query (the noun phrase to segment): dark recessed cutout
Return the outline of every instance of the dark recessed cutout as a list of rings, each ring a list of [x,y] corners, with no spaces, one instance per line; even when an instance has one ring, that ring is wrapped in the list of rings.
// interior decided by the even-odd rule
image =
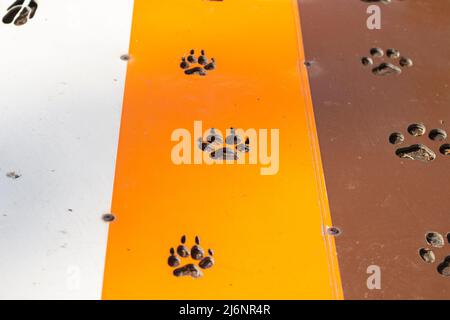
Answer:
[[[383,76],[395,74],[399,76],[402,72],[402,67],[412,66],[412,60],[408,58],[404,57],[400,57],[400,51],[394,48],[390,48],[386,50],[386,58],[384,55],[384,51],[380,48],[371,48],[370,53],[371,57],[363,57],[361,60],[362,64],[365,66],[373,65],[375,63],[375,67],[371,69],[374,75]],[[376,63],[375,60],[382,60]]]
[[[416,160],[424,162],[430,162],[436,159],[436,155],[431,149],[424,145],[420,144],[416,144],[408,147],[402,148],[400,148],[396,150],[396,155],[401,158],[404,158],[412,160]]]
[[[422,124],[416,123],[412,124],[407,128],[408,133],[411,135],[416,137],[424,135],[426,131],[426,127]]]
[[[384,51],[380,48],[373,48],[370,50],[370,54],[374,57],[383,57],[384,55]]]
[[[362,64],[365,66],[373,65],[373,59],[369,57],[363,57],[361,60]]]
[[[441,146],[440,149],[440,153],[444,155],[450,155],[450,144],[445,144]]]
[[[111,214],[104,214],[102,217],[103,221],[108,222],[112,222],[116,220],[116,219],[115,215]]]
[[[430,245],[437,248],[441,248],[443,247],[445,243],[444,238],[440,233],[436,232],[428,232],[426,235],[426,242]]]
[[[392,133],[389,138],[389,142],[394,145],[397,145],[403,143],[405,139],[403,134],[396,132],[394,133]]]
[[[444,130],[440,129],[434,129],[430,131],[429,136],[430,139],[436,141],[442,141],[446,139],[447,138],[447,134]]]
[[[391,48],[386,51],[387,56],[392,59],[398,59],[400,56],[400,51],[396,49],[392,48]]]
[[[187,57],[182,57],[181,59],[180,68],[183,69],[186,75],[195,75],[206,76],[208,73],[208,71],[213,71],[216,67],[216,62],[214,58],[208,59],[206,55],[204,50],[201,50],[200,55],[197,57],[195,54],[195,50],[191,49]]]
[[[172,248],[170,248],[170,253],[169,257],[167,261],[169,266],[176,269],[173,270],[173,275],[176,277],[180,277],[189,276],[193,278],[199,278],[203,276],[201,269],[208,269],[214,266],[213,249],[208,249],[206,256],[204,251],[200,244],[200,239],[197,235],[195,238],[195,244],[189,252],[185,244],[186,242],[186,236],[182,235],[181,242],[176,251]],[[194,263],[188,263],[183,266],[179,267],[183,260],[189,259],[190,256]]]
[[[29,19],[31,19],[35,16],[38,6],[37,2],[34,0],[29,1],[28,5],[24,5],[26,0],[16,0],[7,10],[7,12],[1,21],[5,24],[9,24],[13,23],[17,26],[21,26],[27,23]]]
[[[439,265],[437,269],[438,273],[442,275],[442,276],[449,277],[450,275],[450,256],[447,256],[443,262]]]
[[[433,251],[429,249],[423,248],[422,247],[419,251],[419,254],[423,261],[424,261],[427,263],[434,263],[436,259],[435,260],[435,255]]]
[[[399,63],[401,67],[412,67],[413,65],[413,61],[411,59],[404,57],[400,58],[400,59]]]
[[[338,236],[342,234],[340,233],[342,233],[340,229],[336,227],[331,227],[327,228],[327,234],[331,236]]]

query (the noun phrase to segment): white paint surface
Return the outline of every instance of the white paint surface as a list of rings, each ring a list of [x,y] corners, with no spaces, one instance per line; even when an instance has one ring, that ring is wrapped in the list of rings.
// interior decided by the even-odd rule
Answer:
[[[0,299],[80,299],[99,299],[101,292],[108,227],[101,219],[102,214],[110,211],[119,128],[127,64],[119,59],[128,49],[131,29],[133,0],[41,0],[35,18],[22,27],[0,23],[0,295]],[[0,0],[1,16],[13,1]],[[15,180],[5,177],[11,170],[23,175]]]

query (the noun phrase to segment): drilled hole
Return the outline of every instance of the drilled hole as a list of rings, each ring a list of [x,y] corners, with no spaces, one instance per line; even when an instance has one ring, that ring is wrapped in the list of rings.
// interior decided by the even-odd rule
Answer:
[[[130,55],[126,54],[122,54],[124,55],[121,55],[120,59],[123,61],[129,61],[131,59]]]
[[[424,248],[422,248],[419,250],[419,254],[423,261],[424,261],[427,263],[434,263],[436,259],[435,256],[435,255],[432,250]]]
[[[106,222],[112,222],[116,220],[116,219],[115,215],[108,213],[110,214],[104,214],[102,217],[102,219]]]
[[[426,242],[430,245],[434,247],[439,248],[443,247],[445,243],[443,236],[440,233],[436,232],[428,232],[426,235]]]
[[[418,124],[416,123],[410,125],[407,130],[410,135],[415,136],[415,137],[424,135],[426,131],[426,127],[422,124]]]
[[[389,142],[394,145],[401,144],[405,139],[403,134],[396,132],[397,133],[392,133],[389,138]]]
[[[340,229],[336,227],[328,227],[327,230],[327,234],[331,236],[338,236],[342,233]]]

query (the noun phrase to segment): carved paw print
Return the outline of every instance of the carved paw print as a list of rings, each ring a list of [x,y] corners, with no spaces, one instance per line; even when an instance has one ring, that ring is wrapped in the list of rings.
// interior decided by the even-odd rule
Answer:
[[[430,162],[436,159],[437,155],[431,148],[423,144],[412,144],[412,145],[396,149],[395,153],[398,157],[412,160],[416,160],[424,162]],[[419,138],[423,140],[426,133],[426,128],[423,124],[415,123],[410,125],[407,129],[410,136]],[[433,141],[440,142],[444,142],[447,138],[447,133],[442,129],[433,129],[428,133],[428,138]],[[405,137],[402,133],[394,132],[389,137],[389,142],[394,145],[400,145],[405,141]],[[439,148],[439,152],[443,155],[450,155],[450,144],[445,143]]]
[[[426,243],[431,247],[440,249],[444,247],[446,241],[440,233],[436,232],[428,232],[425,237]],[[436,259],[435,253],[428,247],[419,249],[419,255],[422,260],[427,263],[431,264],[435,263]],[[446,277],[450,277],[450,255],[447,255],[444,259],[437,267],[437,272],[441,275]],[[446,237],[449,244],[450,242],[450,233],[448,233]]]
[[[236,133],[234,128],[230,128],[230,134],[226,138],[224,143],[223,139],[220,135],[216,134],[215,129],[211,128],[209,134],[205,140],[199,137],[198,143],[198,147],[203,151],[209,153],[211,159],[218,160],[238,160],[241,155],[250,152],[250,142],[248,137],[244,139],[238,135]]]
[[[7,10],[7,12],[2,21],[6,24],[9,24],[13,22],[17,26],[25,25],[28,21],[28,19],[32,19],[34,16],[38,7],[38,3],[34,0],[16,0]]]
[[[401,55],[397,49],[392,48],[386,50],[386,56],[390,61],[384,61],[378,64],[372,68],[372,74],[382,76],[396,74],[398,75],[402,73],[402,69],[414,66],[412,60]],[[360,60],[364,66],[373,66],[375,62],[374,63],[374,59],[380,59],[384,60],[385,54],[383,50],[379,48],[371,48],[370,53],[371,57],[364,57]]]
[[[205,54],[205,50],[201,50],[201,54],[197,57],[195,54],[195,50],[192,49],[187,57],[182,57],[180,65],[180,68],[183,69],[186,75],[193,75],[197,74],[198,75],[203,76],[207,75],[207,72],[215,70],[216,66],[215,58],[208,59]]]
[[[176,250],[173,248],[170,249],[170,255],[168,259],[168,265],[173,268],[174,268],[173,275],[177,277],[189,276],[193,278],[199,278],[203,276],[202,268],[204,270],[213,267],[215,262],[213,257],[214,253],[211,249],[208,250],[206,255],[202,247],[200,245],[200,240],[198,236],[195,237],[195,244],[190,250],[186,245],[186,236],[183,235],[181,239],[181,243]],[[193,261],[193,262],[180,266],[183,260],[189,259],[189,256]]]

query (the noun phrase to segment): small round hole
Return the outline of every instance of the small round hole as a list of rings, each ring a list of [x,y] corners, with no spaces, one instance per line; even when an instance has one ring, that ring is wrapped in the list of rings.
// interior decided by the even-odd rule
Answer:
[[[130,55],[126,54],[124,54],[120,56],[120,59],[123,61],[129,61],[131,59]]]
[[[104,214],[102,217],[102,219],[106,222],[112,222],[116,220],[116,219],[115,215],[108,213],[110,214]]]
[[[397,133],[392,133],[389,138],[389,142],[394,145],[401,144],[405,139],[403,134],[396,132]]]
[[[412,124],[407,128],[408,133],[415,137],[424,135],[426,131],[426,127],[422,124],[419,124],[415,123],[417,124]]]
[[[446,139],[447,138],[447,134],[444,130],[440,129],[434,129],[430,131],[429,136],[430,139],[436,141],[442,141]]]
[[[342,233],[340,229],[336,227],[328,227],[327,230],[327,234],[331,236],[338,236]]]

